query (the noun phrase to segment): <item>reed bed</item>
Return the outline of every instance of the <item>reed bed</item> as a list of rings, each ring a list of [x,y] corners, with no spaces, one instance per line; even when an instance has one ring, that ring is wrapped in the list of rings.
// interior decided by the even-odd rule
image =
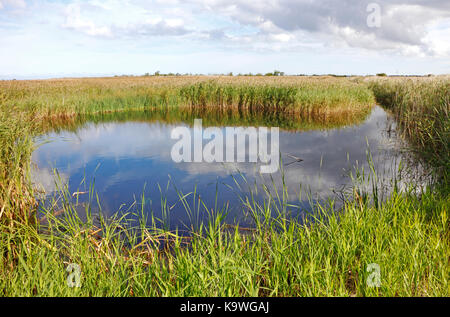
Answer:
[[[434,174],[445,184],[444,188],[449,194],[450,148],[450,77],[439,77],[438,78],[388,79],[379,79],[370,81],[369,86],[372,90],[378,102],[386,108],[393,114],[401,132],[408,141],[419,158],[432,166]]]
[[[23,117],[18,118],[14,108],[5,108],[0,113],[0,221],[8,227],[12,228],[16,219],[27,224],[32,217],[35,205],[35,201],[30,184],[29,174],[31,158],[31,154],[33,150],[33,139],[32,141],[33,130],[32,118],[27,118],[31,121],[29,121]]]
[[[419,200],[412,187],[404,193],[394,192],[381,207],[372,206],[367,200],[349,200],[339,212],[331,205],[316,205],[312,213],[302,223],[283,217],[284,212],[289,210],[289,204],[281,198],[281,204],[275,203],[283,196],[281,192],[267,198],[264,203],[259,204],[249,198],[243,206],[253,217],[255,224],[253,228],[228,227],[223,221],[227,209],[211,210],[203,207],[199,212],[208,215],[209,222],[201,223],[191,236],[186,236],[145,225],[147,221],[139,210],[134,213],[138,220],[123,221],[127,215],[107,220],[101,217],[96,220],[91,214],[90,207],[85,207],[85,220],[81,220],[79,211],[70,203],[65,204],[62,216],[53,216],[51,210],[45,211],[46,223],[39,226],[37,231],[21,224],[12,234],[1,230],[0,248],[4,254],[11,240],[17,249],[14,257],[2,257],[0,261],[0,296],[289,296],[448,296],[448,259],[449,255],[448,200],[437,199],[432,192],[424,192]],[[79,287],[68,287],[69,264],[77,264],[80,269]],[[380,267],[380,284],[370,284],[373,263]]]
[[[210,107],[251,108],[260,107],[269,108],[274,112],[281,110],[289,110],[293,105],[301,110],[298,114],[324,114],[345,111],[349,113],[367,113],[373,105],[374,100],[369,90],[348,80],[341,80],[326,77],[322,79],[307,80],[299,77],[288,77],[277,80],[260,77],[249,79],[245,77],[216,77],[212,76],[174,77],[159,77],[70,79],[33,81],[0,81],[3,99],[7,106],[13,104],[20,111],[31,113],[40,118],[99,113],[124,110],[137,110],[150,109],[157,106],[170,107],[182,107],[187,105],[197,107]]]
[[[214,112],[224,112],[232,110],[249,115],[260,113],[265,116],[270,115],[287,114],[295,118],[306,120],[325,122],[336,122],[349,121],[368,114],[373,104],[373,98],[370,91],[361,89],[361,86],[353,85],[338,85],[327,82],[316,86],[314,84],[282,85],[271,86],[267,85],[258,85],[252,86],[246,83],[242,84],[227,84],[212,81],[183,87],[180,92],[185,103],[192,107],[208,109]]]

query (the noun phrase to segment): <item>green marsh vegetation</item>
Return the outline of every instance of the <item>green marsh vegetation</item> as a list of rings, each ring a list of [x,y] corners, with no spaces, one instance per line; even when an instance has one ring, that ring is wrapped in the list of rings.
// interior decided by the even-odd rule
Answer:
[[[440,178],[439,182],[448,185],[450,166],[450,81],[447,76],[443,78],[387,79],[370,81],[369,85],[375,96],[377,101],[392,113],[402,133],[412,146],[412,149],[418,157],[431,165],[434,176]],[[448,186],[443,187],[448,191]]]
[[[448,170],[449,78],[406,79],[398,78],[360,79],[268,77],[159,77],[117,78],[0,82],[0,140],[1,144],[0,215],[0,295],[6,296],[448,296],[449,222]],[[217,209],[199,204],[201,211],[211,214],[209,222],[202,224],[188,237],[153,227],[144,227],[142,222],[120,219],[95,219],[86,206],[86,217],[82,221],[63,188],[60,195],[65,202],[62,216],[53,216],[54,210],[46,210],[46,224],[36,221],[36,203],[29,175],[34,136],[48,129],[77,126],[77,120],[106,120],[111,113],[120,112],[124,121],[134,116],[132,111],[156,111],[161,119],[177,122],[199,113],[206,115],[213,126],[224,116],[238,125],[249,117],[256,121],[279,117],[286,127],[298,128],[305,122],[334,126],[360,120],[370,111],[375,99],[393,114],[400,130],[410,142],[417,158],[428,162],[435,178],[434,183],[418,192],[414,184],[404,189],[396,189],[381,203],[374,204],[375,197],[356,185],[347,195],[342,209],[336,210],[333,203],[314,206],[310,216],[302,223],[289,220],[284,216],[289,207],[282,187],[272,194],[267,191],[266,204],[257,204],[250,197],[243,201],[243,209],[254,217],[255,228],[230,227],[222,221],[226,208]],[[68,263],[77,263],[81,269],[81,288],[67,287]],[[372,262],[381,268],[381,287],[370,287],[367,283],[370,273],[367,269]],[[91,201],[95,204],[95,194],[90,192]]]

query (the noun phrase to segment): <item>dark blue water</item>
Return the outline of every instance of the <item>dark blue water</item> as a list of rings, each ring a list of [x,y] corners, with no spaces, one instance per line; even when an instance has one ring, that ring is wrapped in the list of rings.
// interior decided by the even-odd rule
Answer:
[[[381,108],[375,107],[372,113],[364,123],[339,129],[303,132],[289,132],[280,130],[280,152],[284,168],[273,174],[259,174],[260,163],[175,163],[170,156],[172,146],[178,141],[171,139],[171,131],[178,126],[161,123],[132,122],[87,123],[74,132],[65,131],[41,136],[35,142],[40,145],[31,156],[37,167],[33,174],[36,184],[45,190],[43,204],[49,204],[57,195],[57,187],[55,183],[55,168],[62,183],[67,185],[69,193],[74,201],[78,195],[78,206],[86,205],[90,199],[87,193],[73,194],[77,192],[87,192],[93,186],[102,207],[98,206],[96,196],[91,204],[94,212],[100,211],[109,215],[116,212],[137,211],[142,209],[142,194],[144,193],[144,214],[166,219],[166,223],[171,227],[192,222],[194,217],[186,211],[186,204],[191,209],[190,213],[195,214],[199,211],[200,219],[207,215],[206,210],[215,212],[227,206],[227,222],[238,220],[243,224],[249,221],[244,219],[246,209],[239,200],[253,192],[258,202],[268,198],[261,184],[265,184],[276,198],[276,188],[281,196],[284,182],[288,195],[287,201],[299,207],[289,207],[294,216],[308,210],[311,201],[328,199],[349,188],[352,182],[348,174],[356,164],[368,171],[367,150],[370,149],[375,168],[380,175],[389,175],[397,166],[395,146],[396,137],[389,133],[392,122]],[[188,193],[184,203],[179,198]],[[163,215],[162,209],[170,210]],[[294,157],[303,159],[298,163]]]

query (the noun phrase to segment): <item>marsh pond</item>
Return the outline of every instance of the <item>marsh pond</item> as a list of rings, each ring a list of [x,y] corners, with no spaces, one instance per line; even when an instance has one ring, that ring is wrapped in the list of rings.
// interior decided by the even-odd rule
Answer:
[[[42,208],[64,203],[71,203],[82,212],[88,205],[91,213],[145,215],[148,222],[155,221],[172,229],[197,225],[215,213],[224,214],[226,222],[252,225],[248,206],[255,203],[261,206],[272,204],[277,206],[272,212],[288,212],[291,217],[302,216],[310,211],[314,202],[334,199],[336,204],[353,188],[355,181],[369,179],[373,168],[379,178],[389,179],[401,162],[394,122],[382,108],[375,106],[367,116],[359,122],[338,126],[310,125],[290,127],[280,127],[276,147],[270,143],[272,122],[251,124],[257,129],[264,126],[268,128],[267,143],[279,154],[270,158],[281,166],[273,173],[261,173],[261,166],[268,166],[259,159],[255,162],[250,159],[250,138],[244,138],[245,157],[239,161],[210,162],[206,160],[187,162],[174,159],[172,152],[178,140],[173,138],[175,128],[195,133],[194,116],[169,120],[163,116],[157,117],[153,114],[112,115],[107,118],[88,118],[70,126],[51,129],[35,139],[36,149],[31,157],[34,166],[32,178],[38,190]],[[228,123],[221,125],[204,119],[204,124],[225,135]],[[224,155],[239,146],[239,140],[233,143],[221,142]],[[210,140],[202,137],[200,147],[204,149]],[[233,127],[246,127],[250,124],[236,122]],[[191,151],[195,154],[195,143],[193,139]]]

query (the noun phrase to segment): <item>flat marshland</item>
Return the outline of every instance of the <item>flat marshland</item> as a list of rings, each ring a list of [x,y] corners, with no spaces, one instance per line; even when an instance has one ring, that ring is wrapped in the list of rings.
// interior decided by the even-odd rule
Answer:
[[[147,76],[136,77],[98,78],[0,82],[0,227],[0,295],[5,296],[449,296],[448,276],[449,246],[449,131],[450,81],[449,77],[409,78],[317,77]],[[77,209],[64,198],[71,195],[61,188],[60,195],[64,203],[62,216],[53,215],[57,210],[45,210],[46,223],[38,222],[36,193],[31,181],[31,156],[35,148],[34,138],[48,131],[76,128],[82,121],[107,121],[118,112],[126,122],[137,113],[151,113],[152,120],[167,122],[183,122],[194,117],[204,118],[207,125],[269,125],[292,130],[327,129],[363,122],[376,102],[391,114],[397,124],[398,133],[408,142],[412,158],[426,167],[429,183],[418,190],[416,183],[392,188],[388,196],[379,201],[377,181],[371,181],[372,190],[368,192],[356,184],[344,197],[344,203],[338,208],[333,201],[315,204],[305,221],[297,222],[285,216],[290,203],[284,198],[285,188],[280,188],[277,195],[267,191],[267,200],[262,204],[250,198],[242,202],[242,208],[252,215],[255,224],[250,228],[231,227],[224,222],[224,210],[204,206],[211,214],[208,221],[201,224],[188,236],[119,217],[94,219],[88,207],[83,221]],[[80,287],[67,287],[67,268],[69,263],[76,263],[81,269]],[[380,283],[373,284],[373,263],[380,269]],[[376,179],[378,171],[373,171],[372,179]]]

